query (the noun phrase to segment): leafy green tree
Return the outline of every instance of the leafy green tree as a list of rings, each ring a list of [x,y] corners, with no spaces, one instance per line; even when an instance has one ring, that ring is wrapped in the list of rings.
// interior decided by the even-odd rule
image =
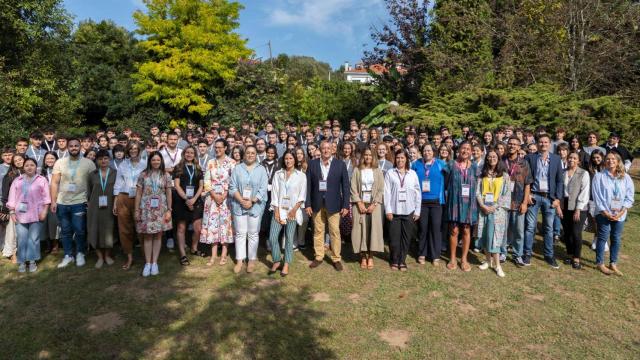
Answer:
[[[240,3],[221,0],[143,0],[147,7],[147,12],[138,11],[133,14],[138,28],[137,33],[145,38],[139,44],[148,55],[149,60],[141,64],[134,75],[135,83],[133,87],[139,101],[143,103],[155,103],[164,105],[175,119],[189,118],[199,120],[208,115],[214,105],[210,94],[223,87],[225,82],[234,79],[236,65],[239,60],[249,57],[253,52],[246,47],[246,41],[233,31],[238,27]]]

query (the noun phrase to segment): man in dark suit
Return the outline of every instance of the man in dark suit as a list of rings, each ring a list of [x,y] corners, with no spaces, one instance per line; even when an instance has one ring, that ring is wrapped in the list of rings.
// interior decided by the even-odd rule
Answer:
[[[556,212],[562,218],[562,212],[560,208],[560,202],[564,197],[564,176],[560,156],[550,153],[551,140],[548,134],[544,133],[538,136],[538,152],[526,156],[534,181],[531,185],[531,194],[529,198],[529,207],[527,211],[523,262],[526,266],[530,265],[537,221],[538,210],[541,210],[543,223],[544,255],[545,262],[555,269],[560,268],[554,256],[553,239],[553,223]]]
[[[623,161],[626,172],[630,169],[633,159],[633,157],[629,151],[623,146],[619,144],[621,138],[619,134],[613,131],[609,136],[608,142],[601,146],[606,149],[606,153],[614,152],[618,153]]]
[[[314,229],[314,245],[315,259],[310,263],[309,268],[315,268],[322,264],[325,253],[324,245],[325,233],[325,223],[328,223],[332,252],[331,257],[336,271],[342,271],[341,255],[340,218],[348,214],[350,194],[350,184],[347,169],[344,162],[333,158],[331,153],[332,147],[331,142],[324,140],[320,144],[321,158],[310,161],[307,171],[307,186],[306,213],[313,219]]]

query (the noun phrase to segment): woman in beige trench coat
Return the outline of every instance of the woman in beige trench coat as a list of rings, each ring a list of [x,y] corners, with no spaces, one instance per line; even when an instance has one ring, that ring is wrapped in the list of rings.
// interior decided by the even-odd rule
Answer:
[[[362,154],[360,165],[355,169],[351,179],[351,201],[353,208],[353,215],[352,244],[354,253],[361,255],[361,269],[373,269],[373,252],[384,252],[382,209],[384,188],[384,175],[377,165],[377,160],[374,154],[368,147]]]

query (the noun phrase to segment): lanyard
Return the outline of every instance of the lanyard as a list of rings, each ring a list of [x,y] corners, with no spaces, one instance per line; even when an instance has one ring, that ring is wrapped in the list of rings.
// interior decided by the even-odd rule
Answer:
[[[22,194],[23,202],[27,202],[27,197],[30,190],[31,186],[34,181],[36,176],[34,175],[31,179],[31,181],[27,181],[27,177],[26,175],[22,177]]]
[[[267,162],[265,167],[267,168],[268,172],[268,181],[271,182],[272,177],[273,173],[275,170],[275,162],[274,160],[272,164],[270,164]]]
[[[205,154],[204,158],[203,159],[201,158],[198,159],[200,167],[203,169],[204,169],[207,163],[208,159],[208,154]]]
[[[379,162],[379,168],[384,171],[385,166],[386,164],[386,160],[382,160],[380,161]]]
[[[613,180],[614,184],[614,189],[613,191],[614,199],[620,199],[621,192],[620,183],[623,181],[616,179]]]
[[[46,141],[44,141],[45,145],[46,146],[48,151],[52,151],[53,149],[54,147],[55,149],[55,141],[54,139],[54,143],[53,147],[49,145],[48,141],[44,140]]]
[[[283,169],[283,173],[285,192],[285,196],[288,196],[289,192],[289,182],[291,179],[295,174],[296,171],[295,168],[289,177],[287,177],[287,173],[286,169]]]
[[[103,195],[105,194],[105,192],[107,184],[110,171],[110,168],[107,168],[106,175],[104,179],[103,178],[102,174],[102,170],[98,170],[99,173],[100,183]]]
[[[347,159],[349,160],[344,162],[346,162],[346,165],[347,169],[350,169],[351,165],[351,159]]]
[[[538,172],[541,177],[547,179],[548,177],[549,158],[545,159],[544,161],[541,155],[538,159]]]
[[[32,145],[30,145],[31,150],[37,163],[40,163],[40,158],[41,160],[42,156],[40,153],[39,148],[37,152],[36,151],[35,147]]]
[[[114,164],[115,170],[119,170],[120,163],[121,165],[123,161],[123,160],[118,161],[117,159],[114,159]]]
[[[324,171],[321,171],[321,176],[323,181],[326,181],[330,170],[331,162],[332,160],[329,161],[329,165],[325,167],[323,162],[321,158],[320,161],[320,165],[322,169],[321,170],[326,168],[327,175],[325,178]]]
[[[129,175],[131,186],[133,186],[135,185],[135,181],[134,179],[136,178],[135,174],[135,170],[136,170],[133,164],[129,158],[129,160],[130,170]]]
[[[400,181],[400,185],[401,189],[404,188],[404,181],[406,177],[407,173],[406,171],[404,175],[404,176],[401,177],[398,169],[396,169],[396,172]]]
[[[52,173],[51,174],[52,169],[48,167],[46,169],[47,174],[47,178],[50,183],[51,179]]]
[[[430,170],[434,163],[435,159],[432,159],[430,163],[428,164],[428,168],[425,160],[424,165],[425,175],[424,173],[425,179],[429,179]]]
[[[519,160],[520,158],[518,157],[512,164],[507,158],[506,162],[507,166],[509,169],[509,174],[511,178],[513,177],[517,169]]]
[[[153,194],[155,195],[159,194],[158,193],[160,177],[154,170],[150,176],[150,180],[152,188]]]
[[[80,162],[80,159],[73,161],[72,162],[71,157],[69,160],[69,167],[71,175],[71,183],[75,183],[75,179],[77,172],[78,167]],[[71,163],[74,162],[75,162],[75,166],[71,166]]]
[[[185,168],[189,177],[189,186],[192,186],[193,184],[193,179],[195,171],[195,169],[192,170],[193,165],[186,165],[185,163]]]
[[[178,149],[176,149],[176,151],[172,157],[170,152],[169,152],[169,148],[165,149],[165,150],[172,163],[172,166],[175,166],[175,161],[177,157],[178,153]]]
[[[459,165],[459,162],[456,162],[455,166],[460,172],[462,176],[463,182],[463,184],[468,184],[468,174],[469,166],[465,167],[465,169],[461,169],[463,168]]]
[[[63,151],[62,154],[62,156],[60,151],[59,149],[57,150],[56,151],[59,159],[66,158],[68,154],[68,150]]]

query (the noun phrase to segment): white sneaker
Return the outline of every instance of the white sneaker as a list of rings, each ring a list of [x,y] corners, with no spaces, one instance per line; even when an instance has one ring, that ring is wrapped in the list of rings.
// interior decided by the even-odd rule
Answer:
[[[487,270],[489,267],[489,263],[487,262],[483,262],[478,268],[481,270]]]
[[[26,267],[25,263],[20,263],[18,267],[18,272],[21,273],[25,273],[26,271]]]
[[[36,265],[35,261],[31,261],[33,262],[30,262],[28,270],[30,272],[36,272],[37,270],[37,263]]]
[[[76,258],[76,265],[77,267],[81,267],[85,265],[85,257],[83,253],[77,253]]]
[[[151,264],[147,263],[146,263],[143,269],[142,276],[144,277],[148,277],[150,275],[151,269]]]
[[[154,276],[159,274],[159,270],[158,265],[157,263],[152,263],[154,264],[151,264],[150,274]]]
[[[496,268],[496,272],[498,276],[502,278],[505,277],[505,274],[500,265]]]
[[[174,240],[173,238],[168,238],[167,241],[166,245],[168,249],[174,249],[175,245]]]
[[[96,269],[101,269],[104,264],[104,260],[100,258],[99,258],[96,263],[95,266]]]
[[[74,257],[67,255],[65,255],[63,259],[57,266],[57,268],[63,268],[67,266],[75,261]]]

